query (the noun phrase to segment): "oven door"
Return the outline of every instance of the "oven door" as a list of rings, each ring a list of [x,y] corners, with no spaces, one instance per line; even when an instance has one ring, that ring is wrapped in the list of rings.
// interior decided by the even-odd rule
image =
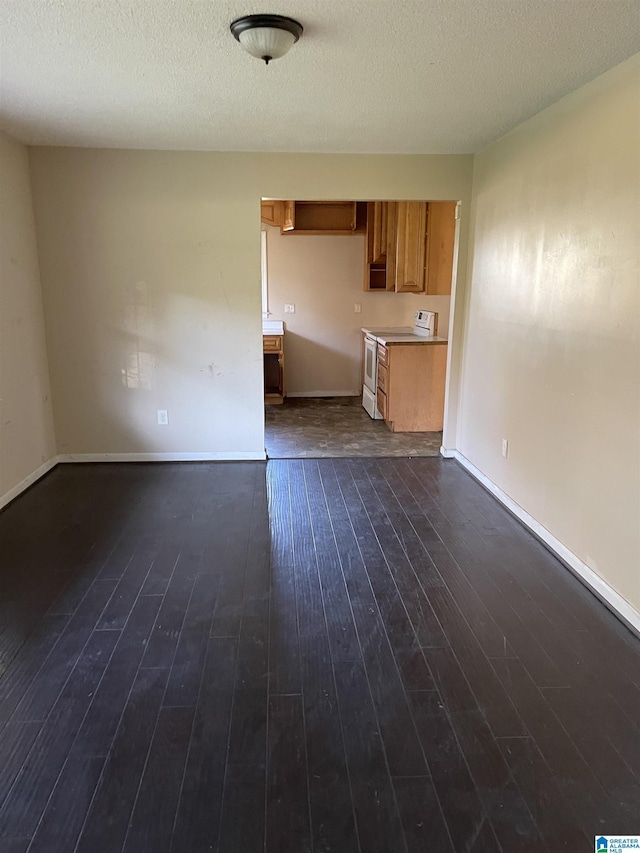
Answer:
[[[377,389],[377,340],[367,335],[364,342],[365,346],[364,355],[364,384],[371,392],[375,396]]]
[[[363,399],[363,406],[372,419],[381,419],[382,417],[377,408],[377,339],[365,335]]]
[[[372,419],[383,419],[377,407],[377,395],[369,390],[368,386],[363,386],[363,397],[362,404],[366,411]]]

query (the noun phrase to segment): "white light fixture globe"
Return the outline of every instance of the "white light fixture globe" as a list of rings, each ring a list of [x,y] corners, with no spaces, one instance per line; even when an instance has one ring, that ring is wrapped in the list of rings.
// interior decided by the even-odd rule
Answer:
[[[232,22],[230,29],[232,33],[248,53],[257,58],[264,60],[267,65],[272,60],[284,56],[303,33],[303,26],[293,19],[277,15],[269,15],[257,14],[242,17]]]

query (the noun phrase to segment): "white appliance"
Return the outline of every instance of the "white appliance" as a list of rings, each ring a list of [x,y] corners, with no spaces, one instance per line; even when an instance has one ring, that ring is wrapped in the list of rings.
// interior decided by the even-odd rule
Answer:
[[[382,419],[382,416],[378,410],[376,396],[367,386],[363,385],[363,397],[362,404],[365,410],[372,419]]]
[[[378,337],[430,337],[435,336],[437,329],[437,313],[421,310],[414,313],[414,325],[412,330],[408,331],[406,327],[390,328],[375,330],[366,330],[364,344],[364,377],[362,405],[372,419],[381,419],[382,417],[377,407],[377,357]]]
[[[421,310],[414,313],[414,334],[419,336],[430,337],[437,335],[437,313],[435,312]]]
[[[381,419],[382,417],[377,408],[376,398],[377,384],[377,339],[374,335],[366,334],[364,344],[364,373],[363,396],[363,406],[371,418],[376,419]]]

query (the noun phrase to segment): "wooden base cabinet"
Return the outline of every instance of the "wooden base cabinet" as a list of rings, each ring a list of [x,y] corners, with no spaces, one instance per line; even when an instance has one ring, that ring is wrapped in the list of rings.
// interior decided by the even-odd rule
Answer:
[[[443,343],[378,346],[378,379],[377,400],[378,408],[389,428],[395,432],[441,431],[443,426],[447,344]]]
[[[283,335],[263,335],[264,384],[264,400],[265,404],[275,405],[283,403],[285,394],[284,389],[284,358]]]

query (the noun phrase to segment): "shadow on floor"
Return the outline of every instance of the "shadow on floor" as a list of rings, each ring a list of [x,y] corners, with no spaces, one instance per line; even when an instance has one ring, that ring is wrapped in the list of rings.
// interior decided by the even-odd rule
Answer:
[[[442,432],[392,433],[382,420],[372,420],[362,407],[360,397],[329,397],[325,398],[289,398],[280,406],[265,406],[265,442],[268,458],[378,457],[429,457],[438,455],[442,438]]]

